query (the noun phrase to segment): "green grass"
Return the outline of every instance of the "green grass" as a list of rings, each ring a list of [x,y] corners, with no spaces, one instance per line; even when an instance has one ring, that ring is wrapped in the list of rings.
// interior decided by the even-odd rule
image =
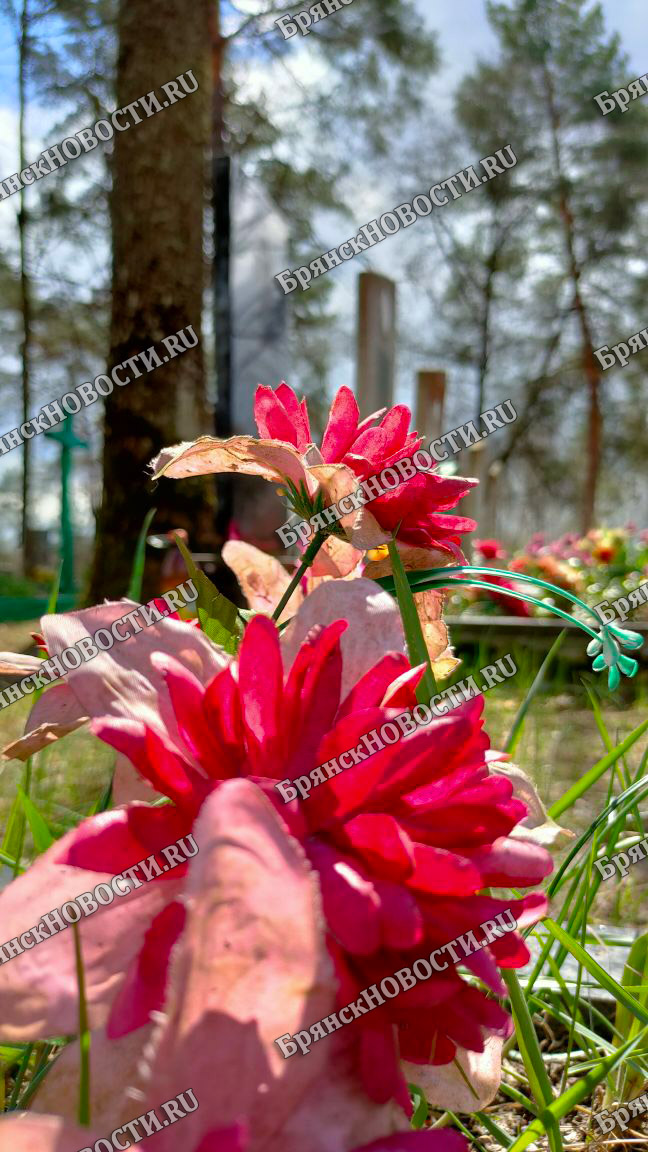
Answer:
[[[80,729],[33,757],[29,797],[56,839],[90,812],[97,799],[107,788],[111,775],[115,757],[114,751],[100,742],[86,729]],[[2,763],[0,770],[0,844],[4,838],[17,791],[24,779],[25,765],[14,759]],[[9,743],[22,735],[31,707],[29,699],[23,699],[0,712],[0,746],[4,748]],[[23,864],[32,858],[34,850],[31,830],[27,821],[23,854]]]

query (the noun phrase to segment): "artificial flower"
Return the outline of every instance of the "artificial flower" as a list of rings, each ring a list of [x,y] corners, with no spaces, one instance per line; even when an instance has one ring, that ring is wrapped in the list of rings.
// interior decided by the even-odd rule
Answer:
[[[306,401],[301,401],[284,381],[275,390],[261,386],[257,389],[254,411],[260,439],[240,435],[225,441],[207,437],[164,449],[151,463],[154,479],[164,476],[178,478],[212,473],[241,472],[262,477],[280,485],[292,494],[292,504],[304,519],[355,491],[359,483],[411,456],[422,446],[422,439],[409,428],[411,413],[403,404],[360,421],[356,399],[349,388],[340,388],[333,402],[321,446],[313,444]],[[331,535],[340,534],[360,553],[386,542],[393,536],[405,545],[441,552],[461,560],[460,537],[477,526],[470,518],[448,514],[478,481],[459,477],[444,477],[434,470],[412,475],[366,505],[344,517],[330,529]],[[349,556],[347,571],[357,563],[359,556]]]
[[[190,1152],[330,1152],[466,1152],[466,1141],[455,1131],[412,1133],[402,1112],[392,1103],[377,1107],[364,1092],[350,1056],[350,1035],[336,1034],[306,1057],[285,1061],[274,1041],[288,1029],[299,1029],[302,1019],[330,1014],[336,999],[334,969],[326,948],[317,882],[303,851],[257,787],[245,780],[227,782],[207,799],[194,826],[200,852],[192,861],[182,896],[184,928],[173,952],[164,1003],[154,1021],[120,1041],[111,1040],[100,1026],[94,1030],[91,1046],[91,1127],[76,1126],[79,1086],[79,1045],[70,1042],[47,1075],[34,1102],[36,1111],[0,1118],[0,1145],[16,1152],[78,1152],[151,1110],[164,1118],[160,1104],[192,1091],[186,1116],[146,1137],[151,1152],[174,1152],[179,1145]],[[117,1136],[119,1147],[129,1138],[128,1128]],[[80,928],[83,948],[89,921]],[[292,914],[288,929],[285,912],[287,902]]]
[[[191,832],[208,797],[227,779],[247,776],[264,790],[319,875],[330,948],[336,963],[339,1004],[349,1002],[365,988],[510,907],[519,925],[531,924],[544,913],[545,898],[534,894],[508,901],[485,894],[485,888],[535,885],[552,867],[546,851],[510,836],[528,810],[513,795],[512,782],[489,772],[489,741],[481,726],[482,700],[474,699],[315,787],[307,798],[284,804],[274,783],[306,775],[356,745],[363,735],[416,704],[414,689],[424,669],[409,669],[394,601],[367,580],[333,581],[309,595],[280,642],[274,623],[259,615],[248,624],[236,662],[223,658],[219,669],[160,651],[149,653],[150,674],[142,687],[114,666],[112,682],[105,684],[99,657],[69,674],[69,690],[83,701],[97,735],[121,752],[171,805],[160,807],[135,804],[89,819],[55,845],[0,896],[0,914],[9,939],[40,919],[44,887],[57,905]],[[164,1001],[170,957],[182,928],[179,911],[188,872],[186,863],[124,898],[108,919],[102,910],[83,924],[89,1002],[94,1018],[107,1019],[108,1034],[116,1037],[143,1026]],[[454,966],[360,1019],[351,1027],[365,1086],[375,1099],[409,1105],[399,1057],[424,1065],[450,1063],[459,1048],[481,1053],[489,1035],[506,1033],[508,1018],[496,1001],[465,981]],[[63,933],[46,944],[52,958],[45,971],[36,953],[28,952],[0,968],[0,1010],[8,1040],[74,1031],[77,1006],[72,934]],[[465,965],[497,996],[505,992],[497,968],[523,966],[530,955],[521,937],[514,931],[466,959]],[[49,652],[85,629],[85,612],[43,620]],[[195,657],[198,632],[168,620],[155,627],[191,632],[186,655]],[[81,682],[97,664],[89,693]],[[31,1002],[19,994],[26,982],[32,986]],[[48,691],[34,709],[47,713]]]

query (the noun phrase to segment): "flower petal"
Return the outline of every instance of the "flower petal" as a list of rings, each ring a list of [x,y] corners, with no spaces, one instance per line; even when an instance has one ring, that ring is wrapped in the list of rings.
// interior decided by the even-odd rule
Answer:
[[[67,1123],[55,1116],[39,1116],[29,1113],[11,1113],[0,1118],[0,1147],[16,1152],[77,1152],[87,1146],[89,1129]]]
[[[497,761],[489,765],[492,773],[508,777],[513,782],[513,794],[526,805],[528,814],[511,832],[511,836],[530,840],[549,849],[560,847],[576,837],[574,832],[557,824],[548,814],[534,783],[524,770],[515,764]]]
[[[420,1087],[432,1107],[459,1112],[473,1113],[482,1109],[492,1102],[498,1092],[501,1076],[501,1056],[503,1041],[500,1036],[491,1036],[485,1041],[484,1051],[480,1053],[457,1048],[456,1059],[463,1071],[463,1076],[454,1063],[443,1065],[421,1065],[405,1062],[404,1069],[407,1079]]]
[[[533,842],[501,836],[490,844],[470,852],[470,858],[482,875],[483,886],[511,886],[524,887],[538,883],[553,870],[553,862],[548,852]]]
[[[339,389],[332,403],[327,424],[322,441],[321,450],[324,461],[328,463],[341,461],[351,446],[357,434],[359,415],[358,405],[354,395],[350,389],[344,386]]]
[[[258,440],[249,436],[236,436],[225,441],[210,437],[202,437],[193,442],[186,442],[164,449],[150,464],[154,480],[164,476],[175,479],[194,476],[227,473],[239,473],[258,476],[276,484],[282,484],[289,478],[298,488],[303,482],[311,492],[315,486],[309,481],[308,472],[297,449],[292,444],[271,440]]]
[[[374,1139],[407,1124],[393,1104],[377,1107],[362,1093],[350,1061],[347,1032],[327,1037],[308,1054],[285,1060],[274,1040],[324,1017],[334,1009],[335,985],[332,966],[325,948],[318,908],[318,887],[301,850],[258,789],[247,780],[226,781],[204,804],[194,831],[202,851],[192,864],[188,884],[187,926],[173,955],[166,1015],[152,1044],[147,1094],[151,1104],[174,1097],[191,1067],[191,1084],[201,1107],[184,1119],[183,1147],[212,1149],[208,1137],[220,1128],[247,1122],[250,1130],[249,1152],[325,1152],[334,1147],[346,1152],[364,1138]],[[178,1137],[162,1132],[158,1152],[175,1152]],[[290,925],[287,931],[286,908],[291,908]]]
[[[312,628],[329,624],[336,620],[345,619],[349,625],[341,641],[343,659],[342,700],[348,693],[354,684],[388,652],[405,652],[405,644],[400,616],[394,600],[370,581],[361,578],[351,581],[330,581],[314,590],[306,599],[281,638],[286,667],[292,664],[302,643]]]
[[[0,919],[5,939],[12,940],[39,924],[44,914],[112,879],[123,867],[137,863],[155,849],[123,834],[129,822],[130,809],[121,809],[83,822],[35,860],[26,873],[10,883],[0,895]],[[4,1040],[10,1043],[76,1033],[78,1026],[78,991],[73,931],[64,929],[0,966],[0,1015]],[[123,980],[130,961],[140,951],[149,923],[166,904],[174,899],[183,881],[164,877],[146,884],[82,919],[79,925],[91,1026],[101,1024]],[[159,821],[157,849],[177,840],[177,830],[172,836]],[[162,813],[166,810],[141,806],[148,813]],[[94,867],[87,855],[95,857]]]
[[[250,609],[271,616],[275,608],[290,583],[291,577],[278,559],[243,541],[230,540],[222,548],[222,558],[235,575]],[[280,620],[287,619],[292,616],[304,597],[300,589],[296,589]]]
[[[208,640],[204,633],[180,620],[164,619],[141,630],[68,673],[65,682],[87,716],[94,717],[109,716],[141,721],[148,727],[157,730],[164,729],[174,746],[183,753],[187,751],[180,736],[169,694],[164,683],[164,660],[159,665],[155,659],[161,654],[174,657],[204,684],[229,663],[229,657]],[[85,636],[94,634],[99,628],[108,628],[128,612],[139,607],[133,601],[123,600],[65,614],[43,616],[42,625],[50,655],[56,655]],[[34,708],[30,720],[37,722],[51,692],[49,689]]]
[[[6,746],[3,751],[3,758],[25,760],[30,756],[85,724],[90,717],[68,684],[64,683],[56,683],[45,692],[32,708],[28,722],[29,729],[23,737]]]

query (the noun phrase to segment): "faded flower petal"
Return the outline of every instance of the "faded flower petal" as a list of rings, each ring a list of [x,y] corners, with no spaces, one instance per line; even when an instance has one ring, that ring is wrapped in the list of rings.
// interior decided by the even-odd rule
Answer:
[[[3,748],[3,758],[24,760],[45,747],[87,723],[89,718],[73,691],[66,683],[56,683],[43,694],[31,711],[28,722],[29,729],[24,736]]]
[[[0,1147],[12,1152],[77,1152],[87,1146],[89,1130],[66,1122],[56,1116],[38,1116],[31,1113],[10,1113],[0,1117]]]
[[[165,449],[155,457],[150,466],[155,480],[165,476],[176,479],[200,475],[227,473],[239,473],[258,476],[277,484],[283,484],[288,477],[297,487],[303,482],[311,492],[316,489],[316,484],[309,481],[308,472],[303,463],[299,452],[290,445],[274,440],[258,440],[249,436],[236,436],[224,441],[206,435],[193,442],[185,442]]]
[[[165,726],[172,742],[181,743],[172,708],[164,704],[163,675],[153,659],[160,651],[177,659],[205,683],[229,663],[229,657],[208,640],[201,631],[178,619],[168,618],[154,623],[104,651],[67,673],[64,682],[46,690],[31,711],[25,736],[5,749],[5,755],[23,758],[82,724],[87,717],[107,716],[140,720],[154,727]],[[42,619],[42,629],[50,658],[60,654],[63,650],[101,628],[107,628],[140,606],[128,599],[64,614],[45,615]]]
[[[42,663],[41,659],[36,656],[26,654],[9,652],[0,652],[0,675],[5,676],[17,675],[15,677],[23,677],[32,674],[38,671]]]
[[[311,871],[300,845],[286,834],[284,826],[260,791],[248,781],[228,781],[206,801],[194,831],[202,850],[192,866],[187,887],[187,925],[173,957],[165,1017],[153,1039],[147,1098],[166,1099],[175,1094],[191,1066],[192,1088],[202,1106],[183,1122],[183,1145],[191,1150],[212,1128],[246,1122],[250,1133],[245,1152],[326,1152],[332,1147],[348,1152],[363,1135],[379,1136],[407,1123],[393,1104],[376,1108],[360,1088],[347,1055],[348,1036],[332,1036],[305,1057],[284,1058],[274,1040],[329,1014],[335,1005],[335,976],[325,945],[316,874]],[[159,1133],[159,1152],[173,1152],[176,1142],[172,1134]]]
[[[135,1117],[138,1109],[126,1091],[140,1082],[139,1068],[145,1048],[152,1032],[149,1025],[116,1040],[108,1039],[103,1029],[95,1030],[91,1036],[90,1083],[90,1110],[93,1131],[97,1131],[98,1136],[109,1133]],[[74,1123],[78,1113],[80,1073],[80,1044],[73,1040],[60,1054],[46,1076],[35,1097],[32,1112],[39,1114],[52,1114]],[[84,1146],[89,1143],[86,1137]]]
[[[0,919],[4,939],[11,940],[38,926],[44,915],[102,883],[109,883],[113,876],[155,850],[174,842],[179,835],[176,811],[170,807],[152,809],[140,804],[86,820],[76,829],[66,834],[0,893]],[[78,989],[73,929],[68,927],[0,966],[0,1015],[4,1040],[12,1043],[59,1035],[74,1034],[78,1025]],[[180,883],[171,877],[160,882],[153,881],[83,918],[79,924],[91,1025],[101,1025],[123,980],[130,961],[139,954],[150,921],[172,898]],[[147,843],[139,842],[132,832],[133,822],[141,819],[137,811],[152,814],[156,826],[146,833]],[[86,866],[76,864],[89,855],[95,859]],[[150,843],[150,834],[157,838],[157,843]]]
[[[250,609],[270,616],[290,583],[291,577],[278,559],[243,541],[230,540],[224,545],[222,551],[222,558],[236,576]],[[296,588],[289,604],[282,614],[281,620],[289,618],[293,615],[303,599],[302,589]]]
[[[332,581],[315,589],[306,599],[282,637],[282,647],[287,667],[293,663],[299,648],[313,628],[321,629],[335,620],[347,619],[348,627],[341,640],[343,660],[343,680],[342,697],[388,651],[405,652],[405,644],[400,615],[393,598],[366,579],[362,578],[350,581]]]
[[[513,762],[495,761],[490,766],[493,773],[507,777],[513,782],[514,795],[526,805],[529,813],[511,833],[513,837],[533,842],[549,849],[558,849],[574,839],[575,833],[571,830],[560,825],[550,817],[533,782],[526,772]]]
[[[497,1095],[501,1078],[501,1056],[504,1038],[495,1035],[488,1037],[481,1053],[458,1048],[455,1059],[463,1070],[463,1076],[456,1066],[455,1062],[444,1065],[423,1065],[404,1062],[405,1074],[409,1081],[420,1087],[432,1107],[455,1112],[473,1113],[486,1107]]]

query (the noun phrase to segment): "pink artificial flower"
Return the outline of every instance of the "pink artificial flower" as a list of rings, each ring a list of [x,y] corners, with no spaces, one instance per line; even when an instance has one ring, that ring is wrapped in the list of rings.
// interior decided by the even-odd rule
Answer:
[[[493,539],[486,539],[482,540],[473,540],[473,548],[483,559],[488,560],[506,557],[507,553],[500,541]]]
[[[163,1010],[156,1020],[121,1042],[108,1039],[102,1027],[94,1030],[91,1046],[91,1128],[80,1128],[74,1123],[78,1101],[79,1047],[74,1041],[66,1047],[44,1080],[35,1103],[37,1111],[0,1117],[0,1145],[16,1152],[77,1152],[115,1134],[117,1146],[133,1134],[121,1127],[152,1110],[163,1119],[162,1103],[179,1097],[187,1111],[178,1130],[167,1123],[147,1137],[146,1147],[160,1152],[256,1152],[329,1152],[467,1152],[466,1141],[455,1131],[412,1133],[401,1111],[392,1103],[377,1108],[362,1089],[349,1054],[350,1037],[341,1032],[307,1056],[285,1061],[274,1040],[306,1019],[331,1014],[336,997],[334,970],[326,948],[318,889],[305,855],[258,788],[247,780],[228,781],[206,799],[194,829],[201,851],[191,863],[182,898],[184,928],[173,951]],[[80,927],[83,949],[90,921]],[[109,931],[108,911],[103,910],[104,931]]]
[[[533,533],[526,550],[531,555],[535,555],[539,553],[546,544],[546,537],[544,533],[540,532]]]
[[[300,401],[284,381],[274,390],[260,386],[255,397],[255,415],[260,439],[240,435],[225,441],[207,437],[165,449],[150,463],[154,477],[179,478],[212,473],[237,472],[256,475],[298,491],[309,515],[317,497],[322,497],[326,507],[353,493],[361,482],[415,453],[423,442],[414,432],[409,432],[410,411],[403,405],[375,414],[360,422],[356,400],[349,388],[341,388],[334,399],[321,448],[312,443],[306,400]],[[336,574],[344,575],[358,563],[362,552],[385,543],[394,535],[402,544],[442,554],[442,563],[450,556],[461,560],[460,536],[477,527],[473,519],[447,514],[477,481],[459,477],[444,477],[436,472],[418,472],[388,492],[340,519],[337,529],[353,547],[344,568]]]
[[[386,532],[408,545],[459,554],[459,535],[475,530],[476,524],[472,519],[447,514],[477,481],[456,477],[443,477],[434,472],[419,473],[371,502],[371,513]],[[342,387],[335,396],[320,448],[321,458],[325,464],[345,464],[361,482],[413,454],[424,444],[422,438],[409,429],[412,414],[404,404],[360,421],[358,403],[350,389]],[[308,452],[312,440],[305,398],[299,403],[293,390],[283,381],[274,391],[268,387],[259,386],[255,397],[254,414],[261,440],[285,440],[303,454]]]
[[[305,800],[283,804],[274,782],[305,775],[357,745],[363,735],[416,704],[414,688],[423,670],[409,668],[394,602],[367,580],[329,582],[308,597],[280,643],[274,624],[256,616],[246,630],[237,661],[213,671],[159,651],[148,655],[150,688],[155,680],[157,699],[146,699],[115,668],[101,700],[101,658],[69,674],[68,692],[84,696],[94,732],[118,750],[173,804],[161,807],[133,804],[87,821],[56,844],[0,896],[0,915],[8,937],[20,932],[41,907],[44,886],[55,906],[191,832],[209,795],[227,779],[248,776],[263,789],[319,874],[324,910],[339,983],[339,1005],[356,998],[363,989],[509,908],[520,926],[534,923],[547,906],[540,893],[508,901],[482,894],[487,887],[533,886],[552,869],[547,852],[510,835],[527,813],[508,779],[489,773],[489,742],[481,726],[482,700],[477,698],[318,785]],[[481,1053],[487,1036],[508,1031],[509,1020],[497,1002],[463,980],[454,965],[350,1026],[365,1086],[375,1099],[410,1105],[395,1043],[395,1024],[401,1057],[422,1064],[447,1064],[460,1048]],[[97,913],[83,924],[89,1004],[108,1019],[108,1033],[115,1038],[143,1025],[164,1002],[170,956],[183,929],[182,904],[187,864],[130,894],[112,913],[110,938],[106,938],[104,914]],[[73,1032],[77,1010],[73,953],[64,933],[47,944],[52,960],[45,972],[35,953],[26,953],[0,969],[0,1014],[6,1039],[22,1039],[32,1031],[34,1007],[38,1007],[38,1035]],[[514,931],[463,961],[497,996],[505,993],[497,968],[521,967],[530,957],[522,938]],[[49,651],[54,631],[64,647],[71,617],[44,618]],[[183,629],[194,646],[202,637],[188,626],[166,621],[155,628]],[[25,979],[33,985],[29,1009],[18,991]],[[85,612],[72,613],[73,631],[83,631]],[[91,707],[84,681],[96,665]],[[42,719],[51,691],[35,706]]]

